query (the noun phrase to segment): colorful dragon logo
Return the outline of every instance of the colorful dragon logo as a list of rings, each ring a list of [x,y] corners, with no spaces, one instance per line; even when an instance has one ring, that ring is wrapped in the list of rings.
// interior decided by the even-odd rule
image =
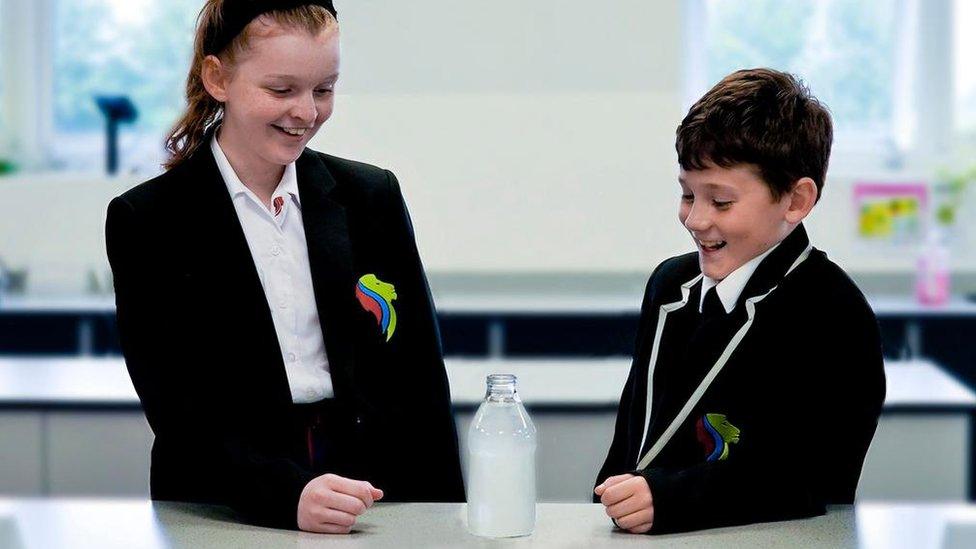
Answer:
[[[356,286],[356,297],[364,309],[375,316],[382,333],[386,335],[386,342],[391,339],[395,331],[397,323],[397,315],[392,303],[397,297],[394,285],[381,281],[373,274],[366,274],[361,277]]]
[[[727,459],[729,452],[729,444],[739,443],[740,430],[728,421],[724,414],[705,414],[698,421],[696,425],[697,440],[704,446],[708,462]]]

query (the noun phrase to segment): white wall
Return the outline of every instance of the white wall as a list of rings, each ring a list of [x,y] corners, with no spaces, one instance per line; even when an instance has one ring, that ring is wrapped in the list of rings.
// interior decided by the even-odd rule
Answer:
[[[111,198],[139,182],[131,179],[108,179],[91,176],[39,175],[35,176],[19,175],[11,178],[0,178],[0,259],[12,269],[28,269],[28,290],[32,293],[48,295],[57,294],[73,294],[86,291],[90,272],[94,272],[104,287],[108,269],[104,241],[104,223],[107,206]]]
[[[690,242],[676,221],[677,196],[674,131],[683,114],[683,43],[681,1],[618,0],[600,4],[575,0],[503,0],[487,3],[446,0],[419,0],[412,2],[340,1],[343,48],[342,74],[335,116],[312,142],[314,148],[387,167],[399,176],[413,215],[425,261],[434,278],[463,274],[630,276],[639,282],[660,259],[690,249]],[[29,267],[31,290],[44,293],[71,292],[85,289],[89,270],[106,271],[102,227],[107,201],[136,180],[20,176],[0,181],[0,258],[14,267]],[[870,273],[908,273],[914,264],[913,254],[863,246],[856,242],[849,184],[866,174],[831,174],[825,197],[808,224],[816,244],[849,270]],[[976,271],[976,254],[960,253],[954,258],[957,271]]]
[[[597,5],[585,2],[511,0],[485,3],[428,0],[419,2],[347,2],[339,5],[344,57],[337,113],[313,143],[323,150],[373,162],[395,170],[405,190],[431,271],[473,272],[594,271],[643,270],[662,254],[682,249],[684,243],[674,221],[673,131],[681,117],[679,2],[618,1]]]
[[[674,130],[684,114],[683,46],[694,37],[684,35],[680,0],[660,2],[618,1],[602,4],[556,1],[478,3],[429,0],[409,3],[363,2],[340,4],[344,57],[337,113],[312,144],[323,150],[373,162],[395,170],[405,188],[429,270],[435,273],[533,273],[538,272],[645,273],[664,257],[690,249],[690,241],[676,221],[677,195]],[[831,172],[824,197],[807,224],[814,242],[847,268],[862,273],[905,273],[915,268],[913,251],[869,245],[857,239],[852,184],[860,180],[921,180],[925,173],[882,174],[859,171],[856,159]],[[963,253],[970,235],[957,235],[956,271],[976,270],[976,255]]]

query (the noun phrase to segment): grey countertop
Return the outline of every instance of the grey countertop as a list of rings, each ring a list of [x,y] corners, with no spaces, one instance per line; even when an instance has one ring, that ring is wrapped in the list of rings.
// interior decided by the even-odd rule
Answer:
[[[571,293],[521,294],[517,292],[495,293],[451,293],[434,294],[438,312],[451,314],[506,315],[537,314],[576,314],[597,315],[638,314],[642,296],[637,294],[608,293],[580,295]],[[58,312],[81,313],[110,313],[115,311],[114,295],[44,296],[20,295],[0,295],[0,313],[49,313]],[[889,294],[868,295],[869,304],[878,316],[976,316],[976,303],[958,295],[952,297],[945,305],[933,306],[919,304],[912,296]]]
[[[310,547],[348,548],[529,547],[589,548],[594,547],[747,547],[900,548],[971,547],[976,535],[976,506],[960,504],[866,504],[832,507],[824,517],[650,537],[615,531],[599,504],[538,504],[536,531],[529,537],[496,540],[474,537],[465,531],[465,504],[378,504],[361,517],[353,533],[344,537],[256,527],[239,522],[230,510],[219,507],[139,500],[61,499],[0,499],[0,547],[15,549],[53,548],[152,549],[167,547],[249,548]]]
[[[518,377],[519,391],[526,405],[532,408],[615,408],[630,367],[629,358],[615,359],[501,360],[448,359],[446,365],[454,404],[461,407],[476,406],[484,397],[486,376],[490,373],[515,373]],[[1,357],[0,362],[0,408],[117,407],[138,408],[138,401],[121,358],[21,358]],[[927,361],[890,362],[886,365],[887,383],[886,411],[929,409],[976,410],[976,394],[939,368]]]

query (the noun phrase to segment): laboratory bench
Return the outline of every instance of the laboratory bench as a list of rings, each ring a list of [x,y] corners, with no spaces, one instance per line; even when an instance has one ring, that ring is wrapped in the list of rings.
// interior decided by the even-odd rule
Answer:
[[[172,502],[152,502],[142,499],[0,498],[0,547],[18,549],[69,547],[76,549],[157,549],[175,547],[281,548],[310,547],[349,548],[530,547],[551,548],[628,547],[712,547],[724,549],[766,547],[924,549],[962,549],[976,546],[976,506],[959,504],[859,504],[855,506],[832,506],[824,516],[803,519],[653,536],[629,534],[615,529],[598,503],[538,503],[536,529],[530,536],[500,539],[479,538],[466,532],[465,504],[427,503],[378,503],[361,517],[349,535],[330,535],[260,527],[243,523],[232,511],[224,507]]]
[[[147,426],[121,357],[0,357],[0,477],[0,495],[146,495],[152,432]],[[519,391],[538,429],[538,462],[547,464],[539,473],[539,495],[545,501],[586,502],[612,437],[617,403],[631,363],[628,359],[490,359],[448,358],[446,363],[463,457],[467,430],[474,413],[485,392],[485,377],[490,373],[516,373]],[[928,361],[890,361],[886,364],[887,396],[879,426],[866,460],[858,494],[862,500],[965,501],[970,498],[972,447],[976,394]]]

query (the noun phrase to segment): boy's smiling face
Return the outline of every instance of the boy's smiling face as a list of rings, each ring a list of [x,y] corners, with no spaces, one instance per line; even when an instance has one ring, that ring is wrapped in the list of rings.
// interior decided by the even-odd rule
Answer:
[[[710,164],[705,170],[681,170],[679,180],[682,193],[678,218],[690,233],[698,249],[700,265],[703,274],[715,280],[721,280],[738,268],[784,239],[799,222],[791,212],[791,193],[786,193],[777,200],[759,175],[756,167],[746,164],[725,168]]]

